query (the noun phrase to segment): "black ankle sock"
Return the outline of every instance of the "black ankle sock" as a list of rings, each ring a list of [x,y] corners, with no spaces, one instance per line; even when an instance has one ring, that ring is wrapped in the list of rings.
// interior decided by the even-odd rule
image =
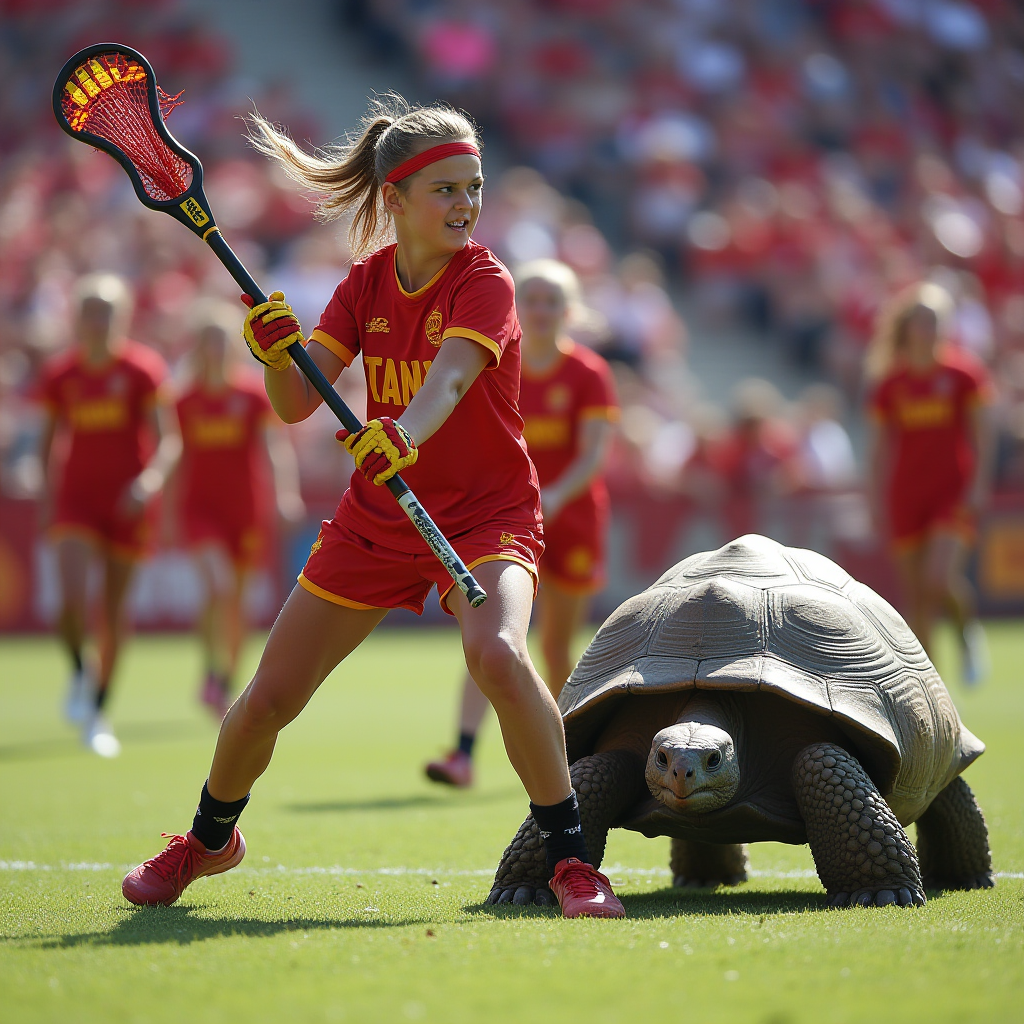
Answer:
[[[81,651],[78,650],[74,650],[70,652],[75,672],[80,673],[83,668],[83,661]]]
[[[249,795],[235,802],[223,802],[215,799],[210,794],[205,782],[194,819],[191,831],[209,851],[221,850],[230,839],[237,821],[249,800]]]
[[[589,863],[589,854],[583,834],[576,794],[574,789],[568,798],[555,805],[539,806],[531,802],[530,807],[541,833],[548,868],[553,871],[558,862],[569,857],[575,857]]]
[[[475,734],[463,732],[460,732],[458,742],[458,750],[471,758],[475,741]]]
[[[101,712],[106,702],[110,686],[107,685],[98,687],[94,695],[95,709]]]

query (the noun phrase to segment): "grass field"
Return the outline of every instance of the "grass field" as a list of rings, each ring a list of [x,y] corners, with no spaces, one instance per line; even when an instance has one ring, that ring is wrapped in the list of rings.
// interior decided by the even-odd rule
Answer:
[[[950,686],[966,723],[989,744],[988,753],[967,773],[989,820],[999,885],[990,892],[935,894],[924,909],[826,911],[808,850],[764,843],[751,850],[756,877],[733,890],[702,894],[672,890],[667,870],[668,842],[613,832],[605,862],[630,915],[626,921],[562,921],[552,910],[483,907],[494,865],[524,815],[525,802],[492,721],[480,747],[480,786],[470,793],[439,791],[420,777],[421,764],[448,742],[461,652],[456,634],[447,631],[379,632],[330,678],[283,740],[242,821],[250,852],[238,871],[197,882],[174,908],[132,909],[120,896],[123,870],[160,849],[160,832],[188,828],[216,731],[193,701],[199,658],[189,639],[136,639],[125,659],[111,713],[125,749],[112,763],[85,752],[59,717],[66,668],[56,645],[39,639],[0,641],[0,1019],[7,1021],[395,1021],[733,1022],[1007,1021],[1024,1019],[1024,634],[1017,623],[990,628],[996,675],[981,692]]]

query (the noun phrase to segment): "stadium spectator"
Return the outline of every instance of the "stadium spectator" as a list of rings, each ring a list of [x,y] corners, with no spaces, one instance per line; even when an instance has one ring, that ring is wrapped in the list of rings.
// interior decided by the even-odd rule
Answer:
[[[603,587],[609,497],[601,474],[618,409],[613,376],[602,358],[574,342],[567,333],[583,308],[577,277],[567,265],[551,260],[537,260],[520,267],[516,274],[516,303],[522,326],[522,368],[519,403],[524,420],[524,436],[541,485],[545,548],[541,561],[538,624],[548,687],[556,699],[572,669],[571,649],[576,634],[584,622],[592,595]],[[428,763],[425,774],[435,781],[463,787],[472,784],[472,755],[476,736],[489,704],[469,673],[464,678],[460,709],[458,744],[444,759]]]
[[[115,275],[103,274],[81,278],[75,289],[74,347],[45,364],[36,393],[46,412],[42,434],[40,460],[44,469],[43,521],[56,545],[62,599],[58,631],[74,665],[65,713],[72,722],[85,724],[84,740],[100,756],[115,757],[121,748],[104,714],[124,630],[123,607],[135,565],[148,549],[152,519],[150,509],[177,457],[180,441],[161,391],[167,368],[154,351],[125,337],[132,309],[127,285]],[[96,560],[103,570],[97,664],[88,662],[84,648],[89,619],[89,573]]]
[[[976,617],[976,597],[964,568],[975,538],[978,513],[983,509],[991,486],[992,448],[989,406],[992,399],[990,378],[978,361],[947,343],[955,304],[948,292],[929,281],[904,290],[888,304],[870,353],[869,369],[874,386],[870,401],[872,432],[870,444],[869,487],[876,523],[890,538],[902,577],[911,625],[926,650],[931,650],[933,621],[947,608],[961,639],[964,681],[971,685],[979,683],[987,671],[984,632]]]
[[[239,652],[245,633],[244,589],[249,573],[263,558],[274,511],[285,523],[298,523],[306,513],[298,486],[298,474],[294,451],[273,413],[259,377],[241,372],[233,356],[238,317],[234,308],[220,301],[201,301],[194,312],[193,380],[176,401],[182,443],[182,453],[177,484],[180,524],[203,584],[205,601],[199,620],[205,671],[200,697],[220,722],[229,707]],[[273,480],[265,479],[270,468]]]

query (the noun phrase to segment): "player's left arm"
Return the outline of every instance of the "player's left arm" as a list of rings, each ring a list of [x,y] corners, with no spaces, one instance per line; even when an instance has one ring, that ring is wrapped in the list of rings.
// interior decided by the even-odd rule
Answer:
[[[127,514],[139,515],[144,508],[163,488],[181,456],[182,445],[175,409],[167,403],[157,400],[152,403],[145,413],[147,425],[157,439],[156,449],[143,470],[130,484],[123,499],[123,509]]]
[[[991,492],[995,467],[996,435],[992,404],[983,396],[979,396],[968,408],[968,429],[970,441],[974,454],[974,477],[967,493],[967,503],[972,512],[979,512],[985,506]]]
[[[272,470],[277,512],[286,523],[299,523],[305,516],[305,505],[301,495],[298,462],[294,448],[285,430],[267,421],[262,428],[263,445]]]
[[[541,491],[543,513],[546,519],[553,520],[566,505],[583,493],[603,470],[613,430],[613,423],[605,416],[591,415],[581,420],[578,433],[579,448],[577,456],[560,477]]]

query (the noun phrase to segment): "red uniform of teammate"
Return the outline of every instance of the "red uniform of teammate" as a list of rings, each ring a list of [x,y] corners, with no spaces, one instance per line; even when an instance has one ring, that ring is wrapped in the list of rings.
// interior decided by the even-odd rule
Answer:
[[[449,108],[378,109],[353,145],[312,158],[265,121],[256,120],[256,145],[277,159],[292,176],[323,195],[322,213],[334,216],[353,208],[353,252],[365,252],[378,237],[384,214],[398,239],[356,265],[336,293],[309,343],[308,355],[332,382],[359,352],[364,359],[370,420],[357,433],[339,433],[358,468],[333,520],[324,524],[300,579],[275,623],[255,677],[224,718],[212,766],[191,830],[124,878],[123,893],[134,903],[173,903],[193,878],[230,869],[241,860],[246,847],[235,824],[248,799],[249,788],[269,764],[279,730],[299,713],[328,673],[365,639],[392,607],[419,608],[436,582],[444,606],[459,622],[467,662],[498,712],[510,757],[530,795],[551,875],[550,886],[566,916],[621,917],[625,911],[590,860],[565,755],[564,734],[555,704],[533,667],[526,640],[541,545],[538,486],[522,437],[518,408],[519,336],[512,281],[504,267],[470,237],[478,219],[483,181],[475,131],[466,118]],[[243,330],[252,352],[267,366],[264,385],[277,413],[288,422],[305,419],[319,406],[320,398],[292,363],[288,348],[302,341],[301,329],[279,292],[248,315]],[[382,486],[400,471],[488,593],[487,602],[472,609]],[[499,884],[488,898],[505,900],[512,894]],[[543,886],[537,901],[550,899]]]
[[[535,464],[542,491],[559,480],[579,455],[582,425],[589,419],[618,420],[618,405],[613,377],[605,360],[587,348],[569,341],[556,365],[545,373],[532,373],[524,365],[519,402],[524,421],[524,435],[531,458]],[[545,516],[545,550],[541,565],[541,578],[566,591],[586,595],[600,590],[604,583],[605,546],[609,513],[609,497],[603,476],[596,473],[582,492],[561,507],[556,516]]]
[[[579,285],[571,268],[554,260],[537,260],[518,271],[518,300],[523,320],[523,369],[519,403],[524,417],[524,435],[542,487],[546,550],[540,564],[542,592],[538,618],[541,644],[547,666],[547,684],[556,698],[571,671],[571,645],[586,614],[590,595],[603,585],[605,536],[608,516],[608,497],[601,473],[611,422],[619,416],[613,379],[605,360],[572,341],[564,334],[567,320],[579,302]],[[426,775],[435,781],[464,787],[472,783],[472,753],[478,730],[489,704],[469,673],[463,684],[457,747],[441,759],[427,764]]]
[[[67,707],[68,718],[85,724],[85,741],[101,756],[114,757],[121,748],[102,712],[120,645],[122,609],[136,560],[143,554],[151,528],[145,505],[161,488],[177,453],[177,437],[158,406],[158,390],[166,370],[157,353],[123,337],[131,312],[130,294],[120,278],[102,274],[83,278],[77,286],[76,348],[52,360],[44,369],[37,393],[47,413],[40,454],[47,473],[47,500],[51,513],[50,531],[56,542],[62,597],[59,629],[74,666]],[[103,581],[97,666],[83,664],[83,647],[88,617],[87,586],[89,563],[96,558],[103,564]]]
[[[975,616],[973,591],[964,567],[974,538],[975,519],[988,491],[992,448],[986,406],[990,399],[990,385],[984,369],[966,356],[941,347],[943,329],[952,310],[952,300],[942,288],[928,283],[913,287],[895,299],[886,312],[868,360],[877,382],[869,404],[873,422],[869,481],[876,517],[889,531],[909,604],[909,621],[926,649],[930,647],[932,623],[944,606],[949,608],[962,637],[965,682],[977,683],[988,669],[983,632]]]

